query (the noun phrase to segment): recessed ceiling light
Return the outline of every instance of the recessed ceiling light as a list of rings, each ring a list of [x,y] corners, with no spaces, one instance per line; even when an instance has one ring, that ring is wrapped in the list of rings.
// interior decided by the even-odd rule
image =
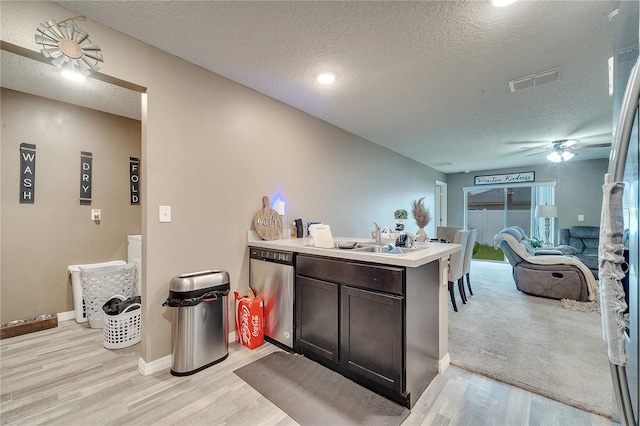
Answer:
[[[509,5],[515,2],[517,0],[492,0],[492,2],[493,6],[498,7],[504,7]]]
[[[323,73],[318,75],[317,80],[322,84],[331,84],[335,81],[336,77],[334,74],[330,73]]]
[[[86,81],[86,77],[81,73],[76,71],[65,69],[64,68],[61,72],[62,75],[69,79],[73,81],[80,82]]]

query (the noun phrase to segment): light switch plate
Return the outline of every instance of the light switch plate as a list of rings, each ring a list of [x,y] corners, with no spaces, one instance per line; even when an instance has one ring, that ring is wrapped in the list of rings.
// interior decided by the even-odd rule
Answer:
[[[96,221],[101,220],[101,210],[99,209],[92,209],[91,212],[91,220],[92,220]]]
[[[584,215],[580,214],[579,216],[578,214],[578,221],[584,221]]]
[[[159,206],[159,222],[163,223],[167,223],[171,222],[171,206]]]

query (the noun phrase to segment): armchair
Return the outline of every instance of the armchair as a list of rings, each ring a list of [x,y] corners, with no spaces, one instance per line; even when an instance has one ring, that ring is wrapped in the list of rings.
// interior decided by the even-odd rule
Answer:
[[[563,246],[568,246],[573,251],[572,254],[586,265],[591,271],[595,278],[598,278],[598,255],[599,243],[600,227],[596,226],[573,226],[569,228],[563,228],[558,231],[559,240],[558,243]]]
[[[533,295],[556,299],[562,299],[566,298],[579,301],[597,300],[597,283],[589,268],[579,260],[573,257],[559,254],[545,255],[537,255],[527,251],[521,230],[511,227],[503,230],[494,237],[494,246],[501,248],[513,269],[512,274],[518,290]]]

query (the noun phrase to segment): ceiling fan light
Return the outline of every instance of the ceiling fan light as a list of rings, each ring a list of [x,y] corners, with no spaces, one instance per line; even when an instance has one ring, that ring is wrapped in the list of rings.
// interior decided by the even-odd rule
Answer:
[[[562,155],[559,153],[555,151],[554,151],[549,154],[548,154],[546,158],[550,161],[555,162],[559,162],[563,161]]]
[[[574,157],[575,154],[571,152],[567,151],[565,151],[561,153],[562,161],[567,161]]]

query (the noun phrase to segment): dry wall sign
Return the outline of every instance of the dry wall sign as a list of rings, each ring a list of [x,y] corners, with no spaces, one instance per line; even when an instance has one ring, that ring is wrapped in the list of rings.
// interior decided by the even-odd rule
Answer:
[[[130,195],[131,205],[139,205],[140,201],[139,200],[139,159],[134,157],[130,157]]]
[[[81,169],[80,172],[80,205],[91,205],[92,189],[92,152],[87,152],[81,151],[80,160]]]
[[[20,143],[20,167],[21,171],[20,186],[20,203],[27,203],[34,204],[35,198],[35,171],[36,149],[36,144]]]

